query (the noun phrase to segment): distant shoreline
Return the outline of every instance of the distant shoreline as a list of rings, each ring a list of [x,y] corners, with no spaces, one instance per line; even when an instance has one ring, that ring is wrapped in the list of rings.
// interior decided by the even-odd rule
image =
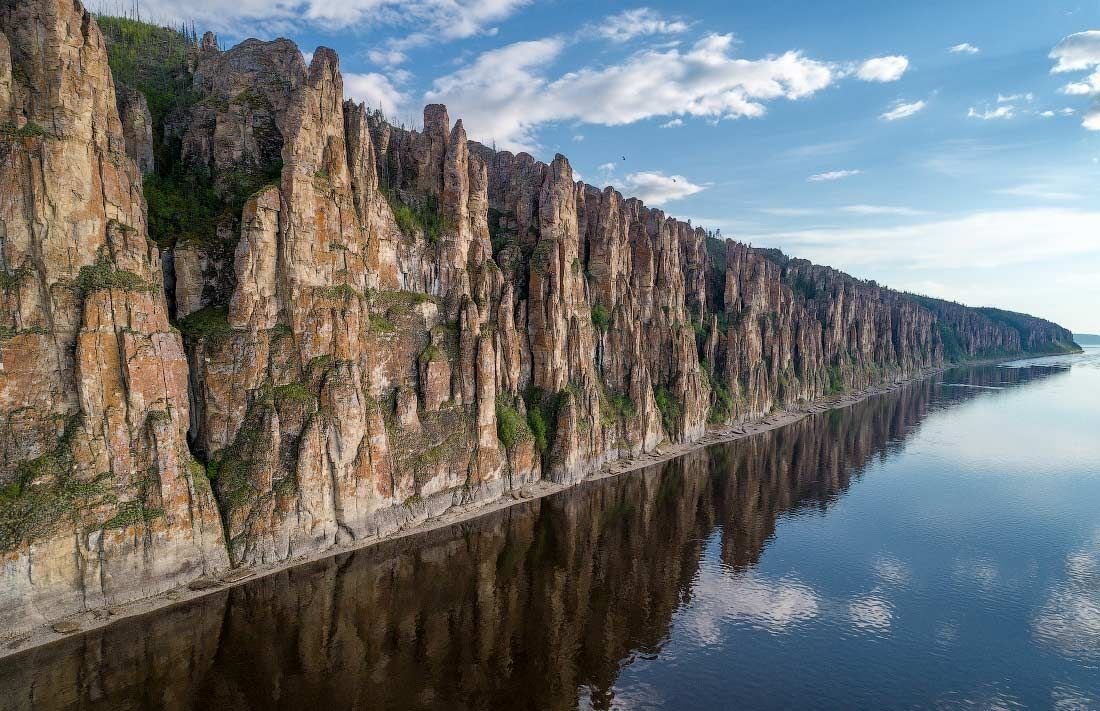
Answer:
[[[914,374],[861,390],[824,397],[799,408],[784,410],[750,422],[713,428],[695,442],[658,447],[654,452],[608,463],[598,471],[572,484],[557,484],[547,481],[534,482],[494,500],[451,508],[439,516],[381,538],[356,541],[260,568],[235,568],[207,586],[192,589],[185,585],[154,596],[102,609],[86,611],[43,626],[4,642],[0,648],[0,659],[26,653],[65,639],[101,629],[124,620],[154,613],[166,608],[190,602],[287,569],[451,526],[526,502],[555,494],[583,483],[605,479],[666,462],[712,445],[729,443],[781,428],[813,415],[846,408],[876,396],[892,393],[910,384],[928,379],[951,369],[1011,363],[1016,361],[1078,354],[1084,351],[1069,353],[1047,353],[955,363],[922,370]]]

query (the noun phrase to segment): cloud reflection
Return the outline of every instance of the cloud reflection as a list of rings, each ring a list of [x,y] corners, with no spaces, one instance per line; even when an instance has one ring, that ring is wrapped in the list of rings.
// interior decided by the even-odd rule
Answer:
[[[1067,556],[1065,567],[1065,579],[1055,587],[1033,622],[1034,637],[1041,643],[1055,648],[1066,656],[1095,660],[1100,659],[1100,531],[1090,544]]]

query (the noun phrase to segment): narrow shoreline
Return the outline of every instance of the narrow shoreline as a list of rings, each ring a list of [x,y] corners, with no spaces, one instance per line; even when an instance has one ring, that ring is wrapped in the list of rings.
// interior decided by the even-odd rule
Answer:
[[[100,629],[121,621],[225,591],[248,582],[295,567],[459,524],[519,504],[558,493],[584,483],[610,478],[662,463],[713,445],[738,441],[792,424],[810,416],[846,408],[873,397],[894,392],[910,384],[931,378],[953,368],[1002,364],[1023,360],[1072,354],[1055,353],[974,361],[930,368],[861,390],[824,397],[800,407],[777,411],[757,420],[708,429],[705,435],[695,442],[658,446],[654,451],[631,458],[612,461],[593,473],[573,483],[559,484],[543,480],[529,484],[493,500],[452,507],[439,516],[379,538],[355,541],[260,568],[235,568],[216,579],[200,579],[157,595],[109,607],[77,613],[0,642],[0,659],[19,654]]]

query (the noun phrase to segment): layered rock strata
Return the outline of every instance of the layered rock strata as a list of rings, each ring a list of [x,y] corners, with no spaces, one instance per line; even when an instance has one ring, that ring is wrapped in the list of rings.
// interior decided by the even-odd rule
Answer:
[[[308,64],[293,42],[249,40],[224,52],[212,35],[197,42],[151,29],[177,52],[152,52],[133,86],[115,86],[107,60],[132,35],[114,34],[108,48],[93,18],[71,1],[0,2],[0,148],[3,174],[0,327],[0,542],[4,563],[0,621],[13,630],[71,612],[152,593],[234,565],[269,564],[380,536],[457,506],[497,499],[536,479],[572,484],[614,459],[700,438],[709,425],[739,422],[844,390],[922,371],[946,361],[1058,350],[1073,344],[1068,332],[1043,320],[907,296],[781,254],[722,240],[615,191],[578,183],[563,155],[548,164],[474,143],[441,105],[428,106],[420,131],[395,127],[375,112],[345,100],[337,55],[321,47]],[[175,57],[171,80],[190,84],[172,106],[151,105],[141,91],[160,57]]]

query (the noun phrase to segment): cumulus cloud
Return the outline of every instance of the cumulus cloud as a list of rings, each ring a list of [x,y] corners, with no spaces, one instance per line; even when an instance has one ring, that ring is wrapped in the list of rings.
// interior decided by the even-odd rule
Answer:
[[[1016,102],[1021,101],[1032,102],[1034,98],[1034,94],[1030,92],[1026,93],[1020,93],[1008,95],[998,94],[996,101],[999,104]]]
[[[357,101],[366,103],[370,107],[379,107],[387,114],[391,116],[397,114],[400,109],[407,105],[408,97],[393,85],[387,76],[377,73],[367,73],[363,74],[349,73],[344,75],[344,90],[347,97]]]
[[[1067,83],[1060,89],[1064,94],[1075,96],[1100,96],[1100,30],[1091,30],[1070,35],[1059,42],[1050,52],[1049,57],[1056,61],[1051,73],[1082,72],[1092,70],[1092,74],[1079,81]],[[1084,114],[1082,126],[1088,130],[1100,130],[1100,102]]]
[[[534,131],[541,125],[554,121],[573,120],[600,125],[620,125],[673,113],[719,119],[763,116],[766,102],[781,99],[796,100],[808,97],[832,84],[838,76],[829,64],[812,60],[795,51],[750,61],[732,56],[733,36],[716,34],[705,37],[684,50],[678,47],[643,50],[628,57],[620,63],[598,68],[584,68],[552,78],[547,68],[558,59],[567,45],[564,39],[555,37],[512,44],[483,53],[465,67],[436,80],[426,100],[448,104],[453,114],[462,116],[469,133],[484,140],[493,140],[511,150],[530,150],[535,146]]]
[[[1059,42],[1052,50],[1049,55],[1050,59],[1056,60],[1056,64],[1052,69],[1052,73],[1060,73],[1080,71],[1084,71],[1100,65],[1100,30],[1091,30],[1070,35]]]
[[[1002,105],[995,108],[988,107],[984,110],[980,111],[972,107],[969,108],[967,116],[974,119],[987,120],[1010,119],[1015,118],[1016,112],[1014,105]]]
[[[1067,95],[1074,96],[1087,96],[1095,94],[1100,94],[1100,71],[1096,71],[1082,82],[1072,82],[1067,84],[1060,88],[1061,92]]]
[[[862,170],[853,169],[851,170],[842,170],[830,171],[812,175],[806,179],[810,182],[828,182],[835,181],[861,174]]]
[[[1100,131],[1100,107],[1095,107],[1085,114],[1082,125],[1088,130],[1095,131]]]
[[[683,176],[679,175],[666,175],[658,171],[636,172],[628,174],[622,184],[622,191],[626,194],[634,196],[651,205],[658,206],[693,195],[704,190],[706,186],[692,183]]]
[[[867,60],[860,64],[856,71],[856,76],[863,81],[876,82],[891,82],[899,80],[906,71],[909,65],[909,60],[904,56],[885,56]]]
[[[948,49],[949,52],[959,54],[959,53],[972,54],[977,54],[981,51],[979,48],[969,43],[962,43],[953,46]]]
[[[910,117],[923,110],[926,106],[926,102],[922,100],[910,103],[898,103],[891,109],[880,115],[880,118],[889,121],[894,121]]]
[[[660,125],[660,128],[673,128],[680,127],[684,125],[684,120],[677,118],[669,121]]]
[[[597,25],[592,25],[586,28],[589,33],[614,43],[623,43],[644,36],[684,33],[689,27],[687,23],[680,20],[667,19],[655,10],[645,7],[625,11],[605,18]]]

